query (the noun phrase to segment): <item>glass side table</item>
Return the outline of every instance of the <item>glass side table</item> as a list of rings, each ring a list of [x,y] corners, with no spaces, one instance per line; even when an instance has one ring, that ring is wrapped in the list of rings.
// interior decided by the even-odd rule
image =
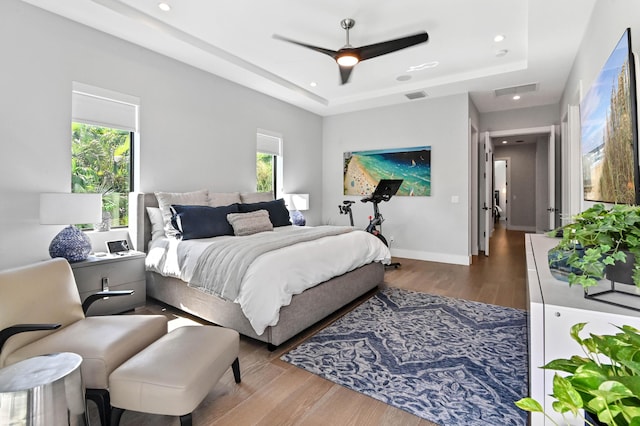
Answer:
[[[74,353],[67,352],[40,356],[27,359],[0,369],[0,425],[16,426],[21,425],[37,426],[52,425],[84,426],[88,425],[86,414],[85,391],[82,380],[80,368],[82,357]]]

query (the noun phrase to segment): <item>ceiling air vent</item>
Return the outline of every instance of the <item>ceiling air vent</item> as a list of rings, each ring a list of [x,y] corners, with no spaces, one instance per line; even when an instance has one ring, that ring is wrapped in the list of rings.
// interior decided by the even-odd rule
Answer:
[[[425,92],[424,91],[420,91],[418,92],[408,93],[404,95],[408,98],[408,99],[413,100],[426,97],[427,96]]]
[[[527,84],[523,85],[504,88],[499,89],[495,89],[494,92],[496,97],[505,96],[510,96],[518,94],[521,94],[529,92],[533,92],[538,90],[538,83]]]

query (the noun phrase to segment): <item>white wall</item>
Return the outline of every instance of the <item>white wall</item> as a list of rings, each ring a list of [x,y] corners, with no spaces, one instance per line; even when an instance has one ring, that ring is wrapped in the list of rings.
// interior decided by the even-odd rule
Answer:
[[[640,53],[640,3],[636,0],[599,0],[595,6],[588,26],[583,38],[568,79],[560,103],[560,107],[563,117],[568,113],[569,105],[575,106],[588,91],[618,41],[626,28],[631,28],[631,43],[632,49],[636,56]],[[572,189],[580,194],[572,194],[574,200],[578,200],[581,205],[578,210],[584,210],[594,203],[584,202],[581,185],[582,179],[580,162],[580,167],[575,167]],[[636,68],[636,85],[640,80],[640,70]],[[580,155],[579,149],[575,150]],[[577,210],[570,213],[578,213]]]
[[[517,109],[484,113],[480,115],[480,123],[481,131],[493,131],[519,129],[541,127],[549,126],[553,124],[559,124],[560,120],[560,115],[559,108],[557,104],[543,106]]]
[[[343,196],[343,153],[349,151],[420,146],[427,145],[432,148],[432,195],[428,197],[394,197],[387,203],[381,203],[380,209],[386,220],[383,226],[383,234],[388,238],[392,235],[396,240],[391,245],[393,255],[402,257],[465,264],[469,264],[469,184],[470,180],[469,159],[469,102],[466,94],[448,97],[422,100],[404,104],[326,117],[323,126],[323,220],[327,223],[348,224],[348,217],[338,215],[338,206],[345,199],[359,200],[358,197]],[[368,216],[373,214],[371,204],[357,202],[353,207],[356,227],[364,227],[368,222]],[[458,196],[458,203],[451,203],[454,196]]]
[[[255,162],[256,130],[260,128],[282,133],[284,140],[285,177],[283,186],[287,191],[309,193],[311,209],[305,213],[309,224],[318,224],[321,218],[322,192],[322,118],[316,115],[113,37],[41,10],[16,0],[3,0],[0,4],[0,50],[3,54],[0,83],[0,137],[2,161],[0,174],[0,269],[48,258],[48,243],[63,226],[39,226],[39,192],[66,192],[70,191],[71,99],[72,81],[77,81],[135,96],[141,99],[140,118],[141,137],[139,186],[136,191],[182,191],[203,188],[219,191],[252,191],[255,187]]]
[[[502,210],[500,220],[505,221],[508,217],[508,203],[506,203],[507,199],[507,161],[511,161],[506,157],[500,157],[496,154],[494,157],[494,173],[495,177],[494,182],[494,195],[496,190],[498,193],[498,204]]]
[[[536,202],[535,221],[536,232],[541,233],[549,230],[549,213],[546,209],[552,205],[549,196],[549,136],[539,136],[536,141],[535,166],[535,198]]]
[[[564,117],[569,103],[573,101],[576,93],[586,94],[610,54],[626,28],[631,28],[632,48],[637,55],[640,51],[640,3],[636,0],[598,0],[593,10],[591,18],[572,67],[560,104],[560,109]]]

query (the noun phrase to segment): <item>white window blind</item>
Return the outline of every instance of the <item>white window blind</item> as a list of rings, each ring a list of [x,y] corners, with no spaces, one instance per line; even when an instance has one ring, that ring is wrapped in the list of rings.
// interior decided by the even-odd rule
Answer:
[[[72,121],[76,122],[104,127],[124,130],[134,132],[138,132],[138,118],[139,98],[105,89],[100,88],[81,83],[73,82],[72,101]]]
[[[281,138],[276,136],[269,135],[262,133],[257,133],[257,152],[261,153],[282,156],[282,147]]]

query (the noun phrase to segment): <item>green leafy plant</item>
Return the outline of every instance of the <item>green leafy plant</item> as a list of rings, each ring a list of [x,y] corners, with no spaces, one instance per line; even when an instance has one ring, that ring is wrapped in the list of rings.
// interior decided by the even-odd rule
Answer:
[[[613,265],[617,262],[625,262],[629,253],[635,256],[633,272],[633,281],[635,285],[640,287],[640,206],[622,205],[615,205],[609,209],[605,208],[601,203],[595,205],[574,217],[574,222],[561,228],[562,232],[562,238],[555,251],[566,256],[566,262],[575,272],[570,273],[568,279],[570,285],[579,284],[585,288],[594,286],[605,276],[605,269],[607,265]]]
[[[83,193],[101,193],[103,197],[103,210],[109,212],[116,226],[126,226],[128,222],[128,194],[131,190],[130,185],[130,175],[131,145],[130,132],[122,130],[107,128],[79,123],[72,123],[72,192]]]
[[[582,348],[584,356],[575,355],[568,359],[556,359],[541,368],[569,373],[564,377],[556,373],[553,382],[554,411],[564,414],[570,412],[578,418],[580,409],[596,415],[599,421],[610,426],[640,426],[640,335],[638,330],[630,326],[615,327],[622,331],[614,335],[601,335],[590,334],[588,338],[582,339],[579,335],[587,323],[580,323],[572,326],[570,335]],[[514,403],[520,408],[526,411],[543,413],[553,421],[543,410],[541,405],[535,400],[527,397]],[[587,420],[585,424],[594,425]]]

